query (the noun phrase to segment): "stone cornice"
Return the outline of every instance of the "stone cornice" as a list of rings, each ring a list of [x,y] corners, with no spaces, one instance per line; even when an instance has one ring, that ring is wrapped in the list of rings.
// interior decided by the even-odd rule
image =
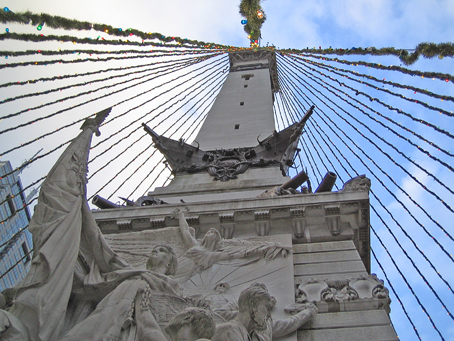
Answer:
[[[280,89],[277,71],[276,56],[274,51],[264,50],[259,50],[255,51],[251,50],[245,51],[229,52],[230,64],[230,70],[231,72],[247,70],[248,69],[269,68],[270,72],[271,80],[272,84],[272,88],[274,92],[278,92]],[[267,63],[259,62],[265,60],[269,61]],[[253,62],[257,61],[257,63]]]

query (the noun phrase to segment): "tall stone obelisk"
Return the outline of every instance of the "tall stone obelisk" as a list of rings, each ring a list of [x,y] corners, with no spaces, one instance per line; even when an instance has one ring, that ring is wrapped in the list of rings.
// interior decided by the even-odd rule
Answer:
[[[183,211],[190,226],[194,228],[194,236],[200,238],[214,228],[222,235],[224,247],[215,252],[226,252],[228,243],[265,242],[288,246],[292,251],[280,266],[276,259],[268,264],[263,259],[234,269],[221,262],[212,264],[182,284],[186,292],[209,298],[218,295],[213,291],[217,284],[228,282],[230,290],[226,293],[237,299],[240,291],[253,282],[263,282],[278,302],[272,315],[274,320],[285,319],[284,304],[288,312],[300,304],[315,303],[319,311],[313,320],[280,340],[398,340],[388,316],[390,299],[384,284],[370,273],[369,196],[370,181],[363,176],[349,180],[339,192],[331,192],[331,188],[312,193],[293,192],[290,187],[300,185],[298,181],[289,183],[285,174],[292,161],[302,129],[312,110],[299,122],[279,132],[275,131],[273,112],[274,92],[279,91],[275,54],[270,50],[230,52],[230,73],[194,142],[190,144],[160,136],[145,126],[157,148],[163,153],[174,174],[174,179],[169,186],[158,188],[128,206],[93,211],[97,222],[112,247],[131,264],[142,265],[137,255],[146,240],[179,244],[176,211]],[[178,256],[185,259],[185,252]]]

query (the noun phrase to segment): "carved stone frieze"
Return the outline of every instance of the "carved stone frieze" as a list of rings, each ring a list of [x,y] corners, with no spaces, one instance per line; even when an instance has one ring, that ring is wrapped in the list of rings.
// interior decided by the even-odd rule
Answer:
[[[327,216],[340,215],[340,206],[336,205],[337,206],[325,206],[325,215]]]
[[[357,208],[358,206],[358,202],[349,202],[347,203],[343,203],[341,204],[341,208]]]
[[[384,286],[382,281],[377,278],[375,274],[364,277],[359,277],[345,280],[328,282],[324,281],[310,280],[304,283],[296,282],[295,297],[295,301],[299,303],[318,302],[322,301],[331,302],[336,302],[349,301],[363,299],[385,299],[389,300],[389,292]]]
[[[269,220],[259,220],[255,222],[255,226],[256,230],[258,236],[266,236],[269,234],[270,228],[270,224]]]
[[[233,238],[235,226],[235,224],[231,223],[227,223],[229,224],[221,224],[220,229],[220,233],[223,239],[229,239]]]
[[[342,225],[341,224],[341,220],[340,216],[326,216],[325,218],[326,224],[331,234],[331,235],[336,236],[340,234],[341,232]]]
[[[151,219],[150,222],[151,226],[153,229],[164,228],[166,226],[165,219]]]
[[[225,214],[219,215],[220,223],[233,223],[234,221],[234,214],[232,213],[230,214]]]
[[[303,218],[294,218],[292,221],[292,223],[293,233],[296,238],[301,238],[305,237],[306,227],[306,220]]]
[[[365,175],[361,175],[347,181],[344,185],[341,191],[369,191],[369,190],[371,186],[371,181]]]
[[[335,302],[346,301],[355,300],[359,298],[358,294],[355,290],[348,286],[346,286],[340,289],[339,289],[332,287],[330,287],[321,293],[321,300],[329,302]]]
[[[270,214],[269,210],[265,210],[263,211],[258,211],[254,212],[256,222],[257,221],[270,220]]]
[[[131,220],[117,220],[117,226],[119,230],[131,230],[132,228]]]
[[[313,112],[314,107],[311,107],[301,120],[293,124],[280,132],[275,132],[261,141],[257,138],[258,145],[254,147],[244,148],[222,149],[211,151],[204,151],[199,148],[188,144],[181,140],[177,141],[157,134],[145,124],[142,124],[146,132],[151,136],[156,147],[166,158],[166,163],[171,167],[173,174],[184,173],[195,173],[205,170],[217,180],[223,182],[236,179],[238,175],[243,173],[250,167],[264,167],[272,165],[279,165],[284,176],[289,166],[297,149],[297,143],[302,132],[303,127]]]
[[[349,281],[349,285],[355,290],[357,291],[360,298],[389,298],[389,294],[388,289],[384,288],[383,281],[379,280],[375,274],[373,274],[366,277],[363,277],[352,280]]]

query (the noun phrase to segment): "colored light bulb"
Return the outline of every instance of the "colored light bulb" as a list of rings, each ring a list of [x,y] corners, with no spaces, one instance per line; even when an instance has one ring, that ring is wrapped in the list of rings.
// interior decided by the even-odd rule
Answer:
[[[42,30],[42,26],[40,23],[37,27],[37,30],[40,31]]]

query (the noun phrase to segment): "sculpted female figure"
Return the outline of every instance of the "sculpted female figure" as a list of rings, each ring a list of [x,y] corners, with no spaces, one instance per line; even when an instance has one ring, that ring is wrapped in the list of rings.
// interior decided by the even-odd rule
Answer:
[[[123,281],[97,305],[96,309],[83,321],[70,330],[62,340],[66,341],[87,340],[140,340],[167,341],[150,310],[148,306],[153,305],[152,292],[164,293],[174,296],[178,296],[178,284],[167,276],[175,274],[177,267],[177,257],[170,246],[161,244],[154,247],[147,261],[146,267],[148,271],[128,270],[137,274]]]
[[[93,132],[99,133],[98,128],[111,109],[107,109],[97,114],[96,118],[87,119],[81,127],[82,131],[65,150],[49,173],[41,188],[35,212],[29,226],[33,236],[34,251],[31,268],[24,279],[14,287],[3,292],[10,307],[8,311],[0,310],[0,339],[7,340],[41,341],[46,340],[119,340],[119,337],[135,335],[127,340],[145,340],[166,341],[152,314],[146,309],[148,293],[152,291],[174,297],[178,296],[178,284],[168,276],[175,273],[177,262],[176,257],[170,247],[160,245],[154,248],[147,265],[148,270],[138,270],[131,267],[113,252],[100,231],[88,206],[86,195],[88,153]]]
[[[220,233],[214,228],[210,228],[200,242],[194,237],[186,220],[183,212],[179,212],[179,226],[184,241],[188,249],[184,255],[192,260],[195,264],[193,272],[199,272],[208,268],[217,263],[241,266],[263,258],[270,260],[274,259],[277,255],[281,254],[285,257],[289,249],[277,243],[261,241],[230,239],[222,239]]]

